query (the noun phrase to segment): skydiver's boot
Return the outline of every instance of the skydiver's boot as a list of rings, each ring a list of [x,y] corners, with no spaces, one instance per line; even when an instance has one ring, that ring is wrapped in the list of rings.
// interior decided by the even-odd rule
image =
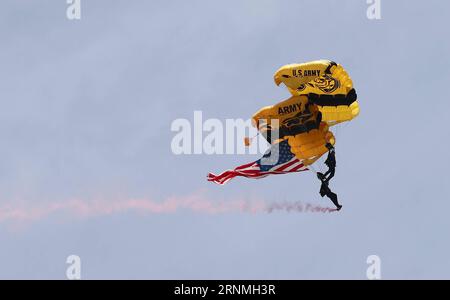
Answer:
[[[317,172],[317,176],[319,179],[319,180],[323,181],[325,178],[324,174],[320,172]]]

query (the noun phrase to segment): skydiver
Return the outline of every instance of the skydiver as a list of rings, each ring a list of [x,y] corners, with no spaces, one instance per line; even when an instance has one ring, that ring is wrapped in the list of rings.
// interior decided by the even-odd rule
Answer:
[[[317,172],[317,177],[322,181],[321,187],[319,192],[322,197],[327,196],[333,203],[336,207],[338,211],[343,207],[339,204],[337,195],[331,191],[329,187],[329,183],[330,179],[334,177],[336,164],[335,154],[335,150],[333,146],[329,143],[327,143],[326,146],[329,151],[327,158],[325,162],[329,169],[325,174]]]

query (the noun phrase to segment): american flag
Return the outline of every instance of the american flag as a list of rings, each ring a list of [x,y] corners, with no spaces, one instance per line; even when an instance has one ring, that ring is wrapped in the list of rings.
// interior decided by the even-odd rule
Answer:
[[[239,166],[232,170],[228,170],[218,175],[209,173],[206,180],[222,185],[237,176],[243,176],[249,178],[257,179],[265,177],[272,174],[284,174],[308,170],[307,166],[304,166],[301,160],[297,159],[291,150],[287,140],[271,146],[266,152],[262,158],[254,162]]]

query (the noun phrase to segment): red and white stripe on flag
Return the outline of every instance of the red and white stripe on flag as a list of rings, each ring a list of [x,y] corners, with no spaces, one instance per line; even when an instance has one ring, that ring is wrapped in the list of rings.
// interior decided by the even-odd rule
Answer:
[[[226,183],[233,178],[239,176],[256,179],[262,178],[272,174],[285,174],[294,172],[298,172],[308,170],[307,166],[304,166],[303,162],[298,159],[294,156],[292,159],[282,164],[278,164],[266,171],[261,171],[260,165],[256,162],[249,163],[238,167],[233,170],[228,170],[218,175],[209,173],[206,180],[222,185]]]

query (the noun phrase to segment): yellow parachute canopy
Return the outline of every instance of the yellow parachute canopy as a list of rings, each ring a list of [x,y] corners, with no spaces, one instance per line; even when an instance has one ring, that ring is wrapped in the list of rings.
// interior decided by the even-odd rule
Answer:
[[[319,110],[322,114],[322,120],[331,126],[338,123],[351,120],[359,114],[359,106],[356,100],[357,96],[351,78],[342,66],[331,61],[325,60],[319,60],[305,63],[285,65],[276,71],[274,75],[274,80],[277,85],[284,83],[292,95],[296,96],[301,95],[307,95],[311,102],[317,105]]]
[[[328,151],[326,144],[335,145],[335,137],[328,127],[342,122],[351,120],[359,114],[359,107],[356,100],[357,96],[351,78],[342,66],[327,60],[319,60],[306,63],[285,65],[275,72],[274,79],[277,85],[284,83],[292,95],[290,98],[272,106],[264,107],[252,116],[252,123],[271,144],[287,139],[293,153],[307,165],[311,164]]]

